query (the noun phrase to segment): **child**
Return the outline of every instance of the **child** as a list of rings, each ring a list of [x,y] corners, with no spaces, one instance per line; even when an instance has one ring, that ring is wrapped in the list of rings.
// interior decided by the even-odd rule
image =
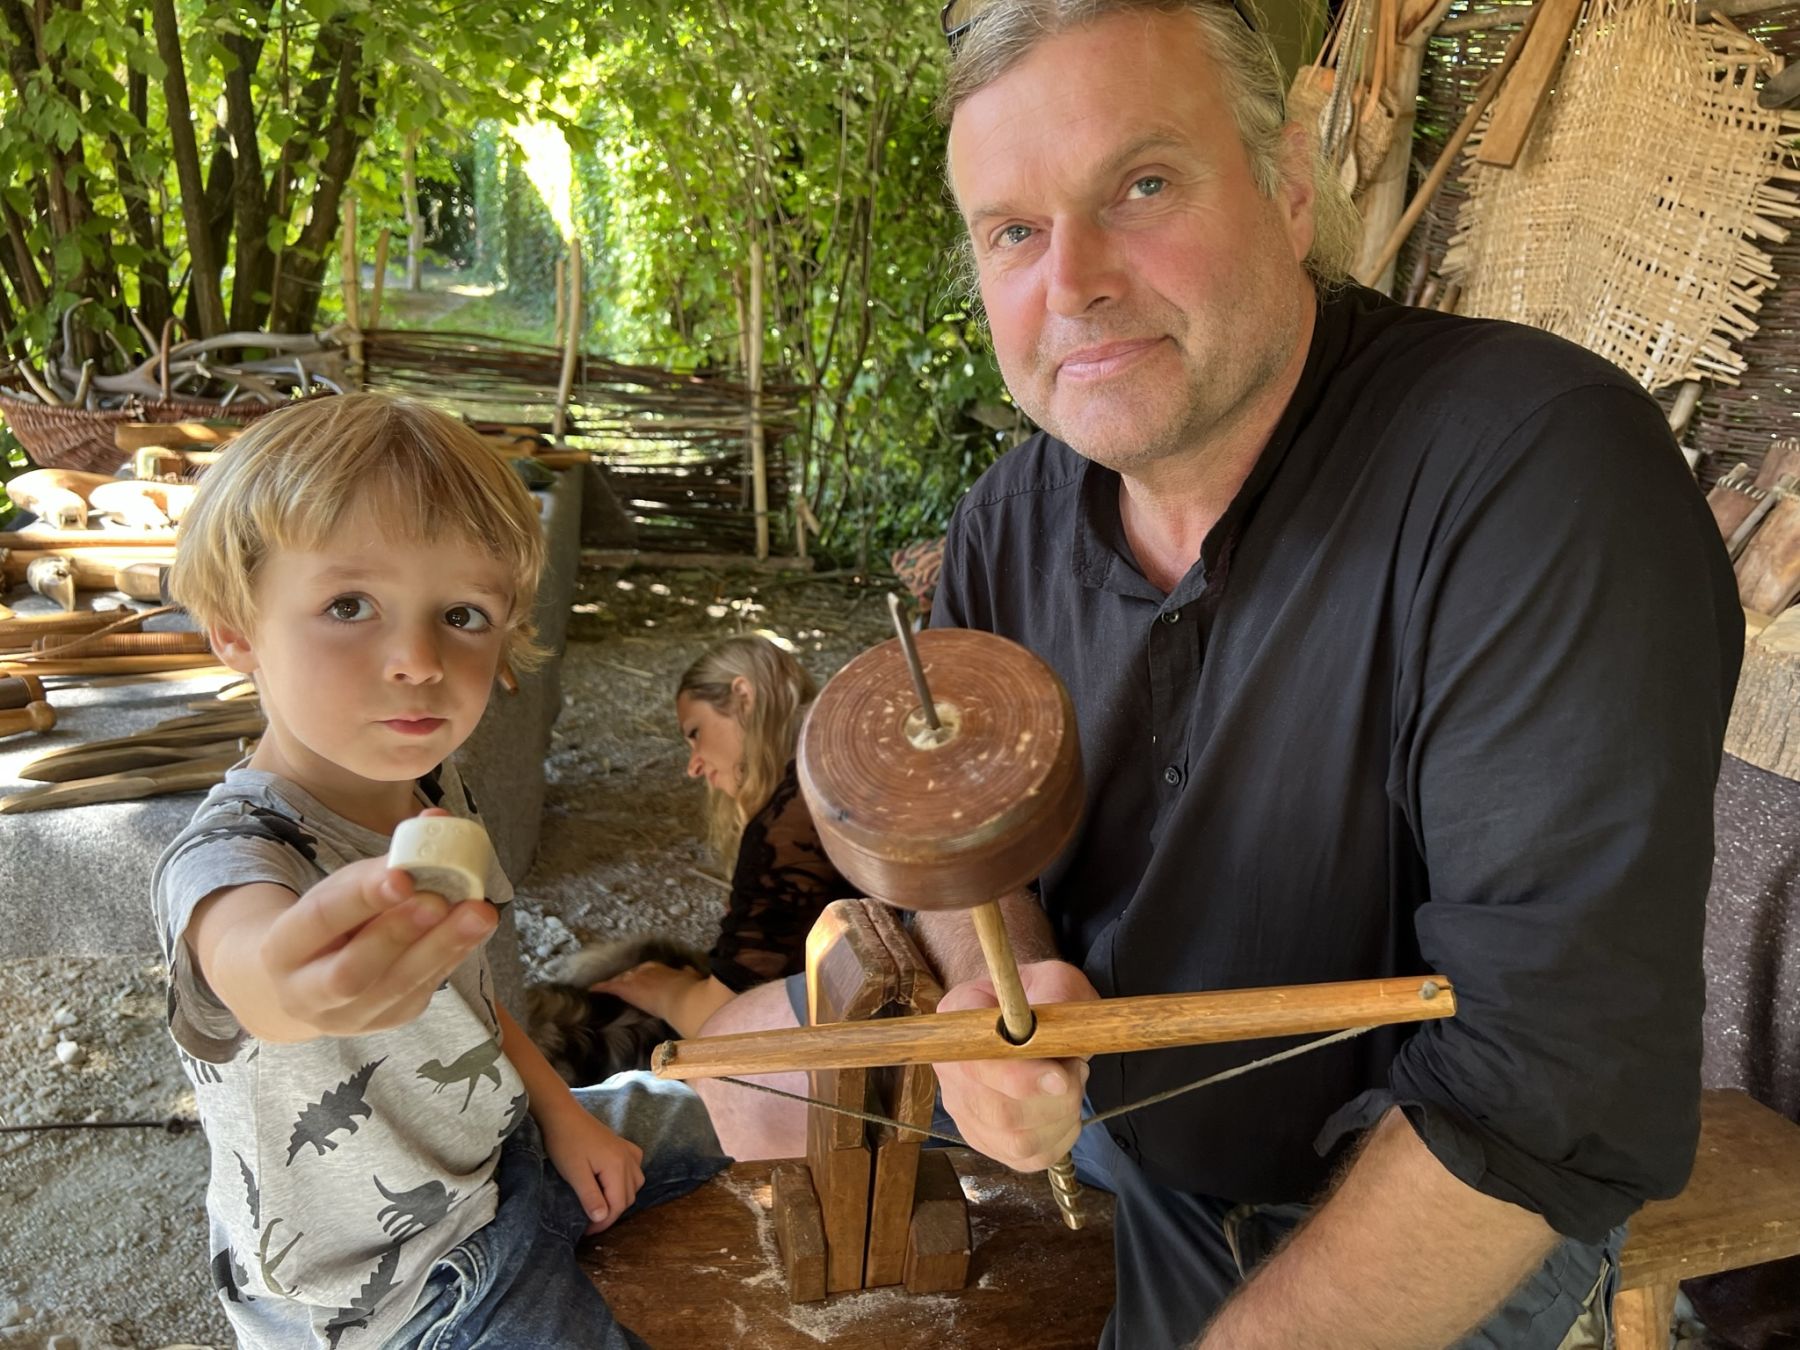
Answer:
[[[214,1283],[244,1346],[636,1347],[576,1265],[573,1244],[629,1212],[685,1192],[727,1163],[694,1093],[636,1075],[572,1094],[495,999],[484,946],[512,889],[495,866],[485,899],[450,905],[384,865],[392,829],[426,807],[471,818],[475,810],[448,759],[480,720],[503,655],[520,667],[536,659],[530,616],[543,555],[535,508],[505,461],[457,421],[414,402],[365,393],[324,399],[272,414],[240,437],[207,477],[183,526],[171,590],[206,627],[221,660],[255,678],[268,726],[254,754],[213,791],[157,865],[154,899],[170,975],[170,1027],[193,1085],[213,1158],[208,1198]]]
[[[760,636],[730,637],[704,652],[681,678],[675,700],[677,720],[690,752],[687,773],[708,783],[711,842],[722,859],[734,859],[729,905],[708,960],[711,976],[652,961],[594,987],[667,1021],[681,1036],[694,1036],[714,1013],[746,988],[804,971],[806,937],[828,903],[860,894],[827,858],[799,788],[794,756],[801,723],[816,690],[812,678],[793,656]]]

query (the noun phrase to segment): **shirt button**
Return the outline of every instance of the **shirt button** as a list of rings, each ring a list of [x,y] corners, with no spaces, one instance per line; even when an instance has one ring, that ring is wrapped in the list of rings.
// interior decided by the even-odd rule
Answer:
[[[1171,765],[1165,769],[1163,776],[1166,783],[1172,786],[1178,786],[1182,780],[1182,772],[1179,767]]]
[[[1165,612],[1161,616],[1162,621],[1167,624],[1174,624],[1179,622],[1180,618],[1180,610],[1176,609]]]
[[[1112,1140],[1122,1151],[1129,1147],[1127,1139],[1124,1133],[1119,1130],[1114,1130],[1109,1132]]]

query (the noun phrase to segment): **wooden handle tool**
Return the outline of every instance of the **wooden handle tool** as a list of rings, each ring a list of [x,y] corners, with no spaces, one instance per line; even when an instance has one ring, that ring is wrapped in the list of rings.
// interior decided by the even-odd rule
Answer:
[[[46,701],[34,701],[19,709],[0,711],[0,738],[31,732],[43,732],[53,729],[56,724],[55,712]]]
[[[0,677],[0,710],[9,710],[23,708],[34,702],[43,701],[45,697],[43,686],[36,677],[25,675]]]

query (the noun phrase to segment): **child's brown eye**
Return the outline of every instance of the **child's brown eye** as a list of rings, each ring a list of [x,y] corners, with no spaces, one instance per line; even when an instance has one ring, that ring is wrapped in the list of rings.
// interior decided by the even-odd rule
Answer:
[[[340,597],[330,602],[326,611],[333,619],[344,622],[354,622],[369,617],[370,607],[367,601],[359,597]]]
[[[475,606],[452,606],[445,613],[444,618],[446,623],[455,628],[471,632],[486,631],[491,625],[491,620],[483,611]]]

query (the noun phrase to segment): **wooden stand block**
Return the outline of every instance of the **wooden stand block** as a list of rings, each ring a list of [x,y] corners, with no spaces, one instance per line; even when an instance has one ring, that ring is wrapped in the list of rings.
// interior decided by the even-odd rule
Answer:
[[[811,1073],[812,1095],[820,1100],[889,1117],[915,1128],[873,1127],[855,1118],[815,1109],[808,1113],[808,1161],[825,1239],[827,1293],[897,1284],[903,1280],[923,1128],[930,1123],[936,1080],[927,1064],[896,1070],[816,1070]],[[826,909],[809,940],[809,1023],[816,1024],[934,1011],[942,991],[892,910],[877,901],[839,901]]]
[[[904,1267],[904,1284],[909,1293],[918,1294],[959,1290],[966,1284],[971,1256],[971,1241],[966,1199],[947,1153],[935,1149],[921,1156],[916,1194]]]
[[[1727,752],[1763,770],[1800,780],[1800,607],[1777,618],[1746,644],[1744,661],[1724,743]]]
[[[796,1303],[815,1302],[826,1298],[826,1250],[821,1209],[806,1166],[798,1162],[783,1162],[775,1165],[771,1175],[773,1212],[776,1220],[776,1236],[786,1275],[790,1300]]]

